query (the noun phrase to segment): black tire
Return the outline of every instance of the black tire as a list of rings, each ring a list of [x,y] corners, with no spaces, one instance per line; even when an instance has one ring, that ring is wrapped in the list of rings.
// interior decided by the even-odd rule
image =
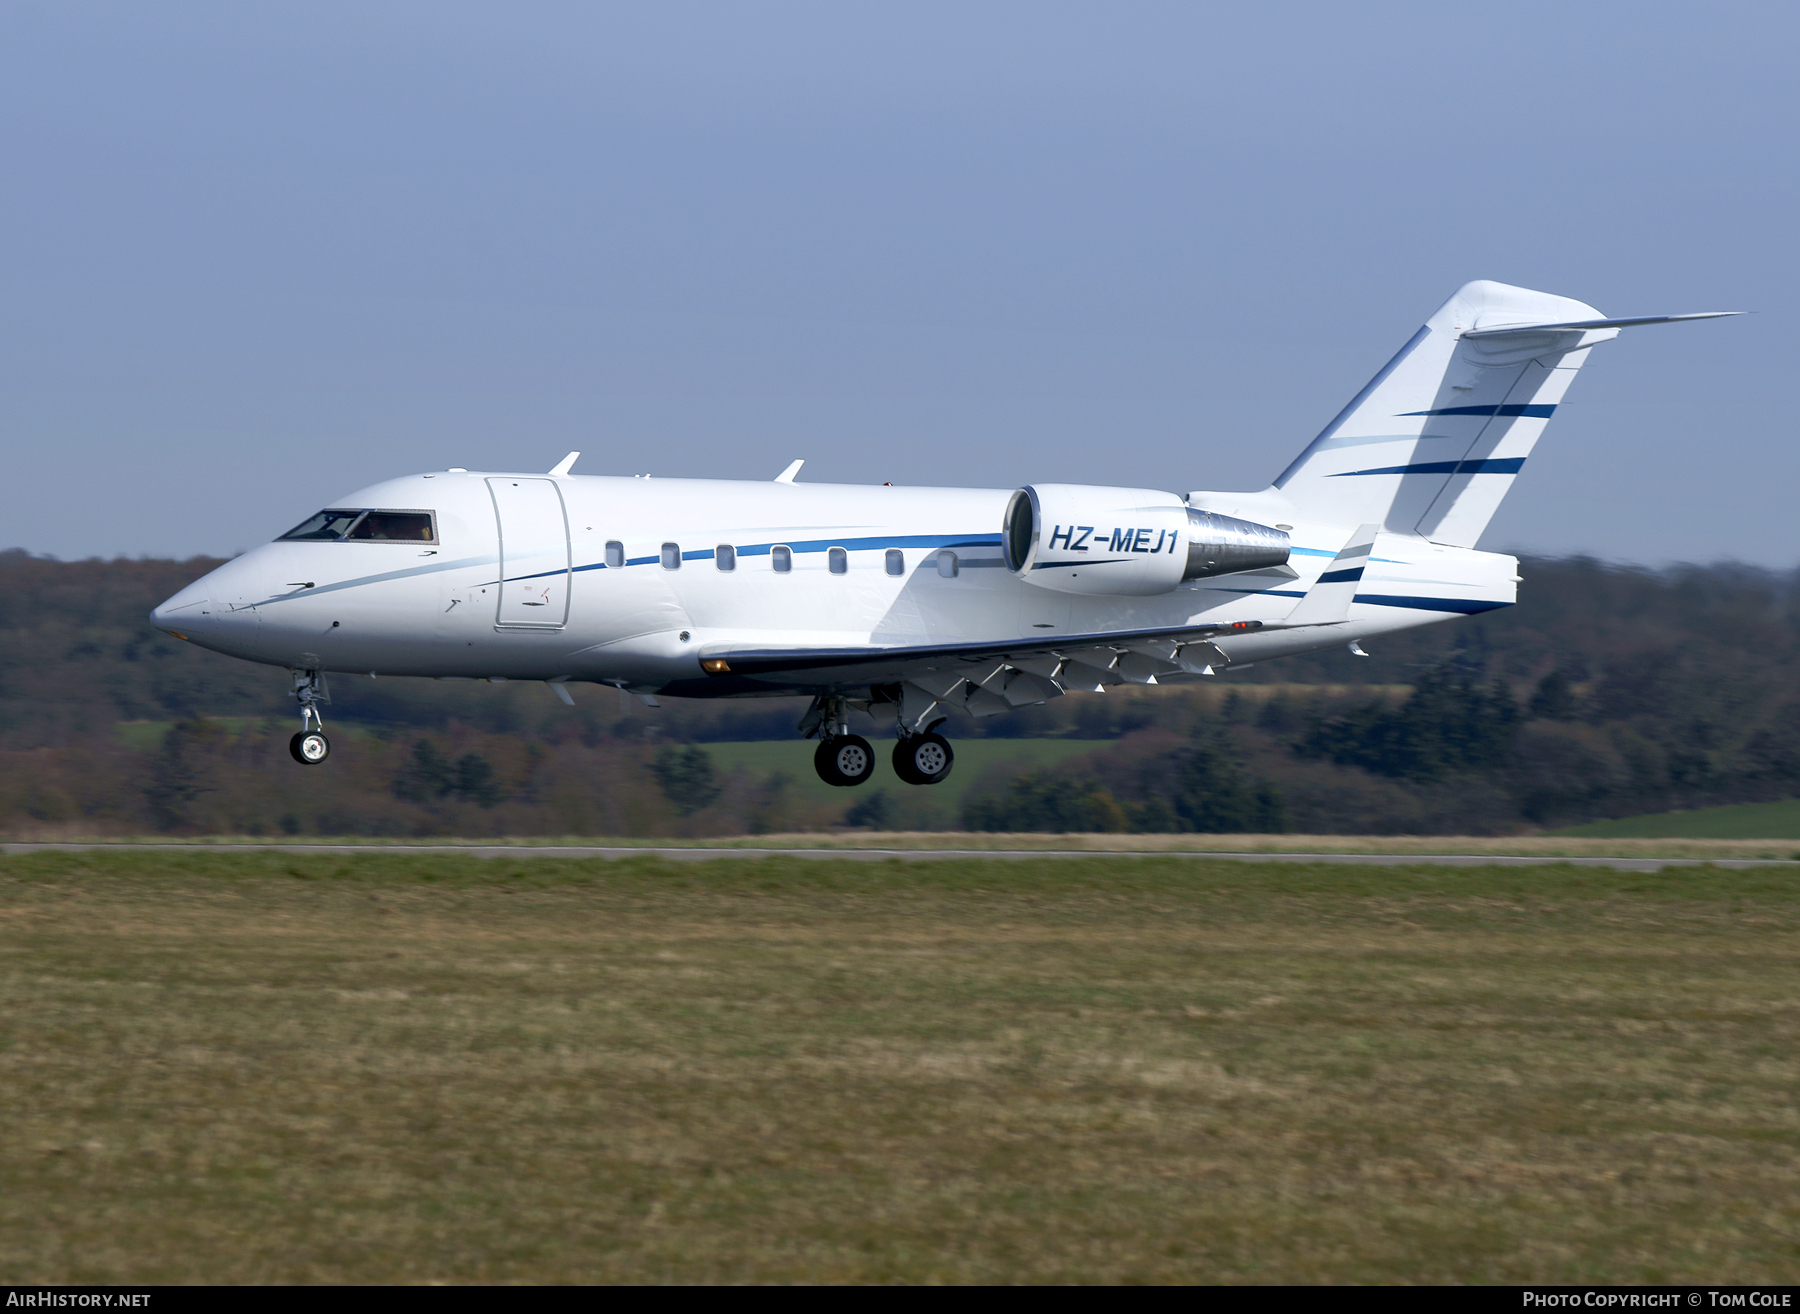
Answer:
[[[289,748],[291,756],[298,762],[305,765],[316,765],[325,761],[330,751],[329,739],[320,731],[298,732],[290,738]]]
[[[814,761],[815,770],[821,780],[828,785],[840,786],[844,783],[837,772],[833,760],[832,747],[833,741],[829,739],[822,739],[815,748]]]
[[[871,744],[860,736],[851,734],[839,736],[821,743],[815,753],[815,768],[822,780],[835,786],[854,787],[866,782],[873,773],[875,757]]]
[[[912,746],[915,741],[911,738],[897,740],[893,748],[891,760],[894,772],[901,781],[910,785],[921,785],[925,783],[919,776],[913,764]]]
[[[954,753],[948,741],[936,732],[900,740],[894,747],[893,762],[896,773],[905,784],[928,785],[939,783],[949,775],[954,763]]]

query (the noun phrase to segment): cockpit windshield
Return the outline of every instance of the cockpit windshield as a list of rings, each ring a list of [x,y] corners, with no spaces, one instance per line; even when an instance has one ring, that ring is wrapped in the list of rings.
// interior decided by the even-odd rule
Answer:
[[[351,526],[363,513],[359,510],[328,510],[320,512],[282,536],[278,541],[293,540],[335,541],[342,538]]]
[[[383,540],[417,542],[435,542],[431,514],[426,512],[370,511],[350,530],[347,537],[354,540]]]
[[[432,543],[436,541],[433,512],[425,511],[409,511],[342,509],[327,509],[318,513],[281,537],[280,541],[391,541]]]

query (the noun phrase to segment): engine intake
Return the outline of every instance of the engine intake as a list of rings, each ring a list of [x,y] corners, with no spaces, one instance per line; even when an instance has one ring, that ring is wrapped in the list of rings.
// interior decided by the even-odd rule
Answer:
[[[1173,494],[1153,490],[1065,485],[1040,485],[1021,488],[1010,499],[1002,528],[1006,562],[1013,574],[1039,587],[1079,594],[1142,596],[1166,592],[1192,580],[1285,565],[1291,552],[1287,534],[1271,527],[1191,508]]]

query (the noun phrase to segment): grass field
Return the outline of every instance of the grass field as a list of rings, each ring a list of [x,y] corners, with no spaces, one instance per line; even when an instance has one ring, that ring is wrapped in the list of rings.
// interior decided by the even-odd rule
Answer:
[[[159,746],[173,723],[168,721],[136,720],[115,722],[114,733],[125,746],[136,751],[150,751]],[[239,716],[235,717],[212,717],[207,719],[234,734],[240,733],[248,726],[264,723],[273,724],[276,718]],[[283,718],[284,722],[294,718]]]
[[[174,722],[167,721],[135,720],[114,723],[114,733],[120,743],[134,751],[148,752],[160,746]],[[284,735],[299,728],[298,716],[211,716],[202,718],[234,736],[254,727]],[[374,732],[367,727],[334,719],[331,730],[334,743],[351,743],[373,737]]]
[[[1791,799],[1767,803],[1726,806],[1623,818],[1561,829],[1552,834],[1575,837],[1636,838],[1800,839],[1800,800]]]
[[[1792,1282],[1800,1279],[1800,886],[1786,870],[1679,869],[1651,875],[1562,867],[1449,869],[1237,864],[1190,859],[623,862],[224,853],[71,853],[0,859],[0,1280],[8,1283],[629,1281]]]

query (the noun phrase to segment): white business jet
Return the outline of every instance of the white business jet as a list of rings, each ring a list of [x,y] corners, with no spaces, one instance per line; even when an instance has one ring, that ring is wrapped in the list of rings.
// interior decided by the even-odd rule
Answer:
[[[1737,312],[1613,319],[1578,301],[1480,280],[1462,287],[1266,490],[1232,494],[1038,483],[1015,490],[799,484],[799,460],[770,482],[574,476],[575,452],[545,474],[451,470],[389,480],[347,495],[282,536],[223,565],[154,609],[160,630],[222,653],[289,669],[303,724],[290,749],[302,764],[326,760],[327,673],[546,683],[567,703],[571,683],[613,685],[655,707],[657,697],[813,696],[797,732],[817,739],[816,771],[832,785],[861,785],[875,770],[875,750],[846,723],[848,708],[895,719],[894,772],[911,785],[943,781],[954,757],[939,729],[952,710],[985,717],[1082,690],[1216,672],[1328,647],[1513,604],[1518,561],[1474,547],[1591,348],[1623,329]]]

